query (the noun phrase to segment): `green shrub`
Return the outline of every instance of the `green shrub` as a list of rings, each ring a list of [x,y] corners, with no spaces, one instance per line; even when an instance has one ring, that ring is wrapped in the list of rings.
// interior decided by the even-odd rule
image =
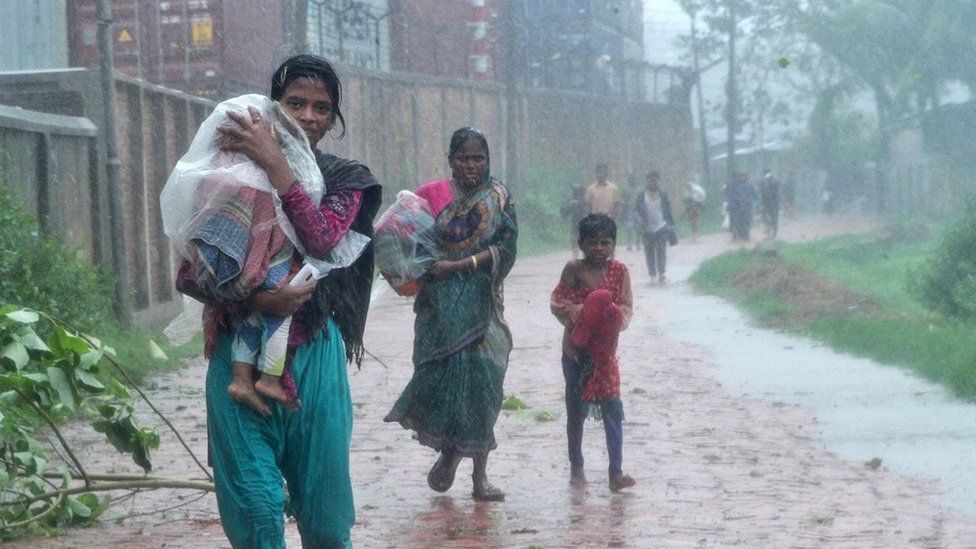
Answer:
[[[114,283],[112,275],[96,267],[65,246],[57,236],[42,233],[36,219],[26,211],[8,183],[0,179],[0,304],[11,303],[49,312],[82,329],[89,330],[110,320],[113,316],[112,304]]]
[[[927,308],[951,318],[967,321],[976,320],[976,204],[970,204],[967,208],[964,218],[946,233],[934,256],[923,269],[918,272],[910,279],[909,289]]]
[[[114,274],[91,263],[64,245],[56,235],[47,235],[40,230],[37,220],[26,210],[10,186],[0,175],[0,306],[11,304],[47,312],[81,331],[95,333],[117,351],[119,361],[130,375],[139,380],[153,371],[181,367],[183,358],[198,355],[202,348],[202,337],[177,349],[169,345],[160,330],[138,328],[120,323],[114,313]],[[153,356],[152,349],[158,345],[167,357]]]
[[[526,256],[550,252],[569,247],[569,230],[568,221],[560,216],[560,207],[572,196],[572,186],[588,183],[579,179],[579,175],[567,168],[544,165],[532,165],[525,170],[514,194],[519,225],[519,253]]]

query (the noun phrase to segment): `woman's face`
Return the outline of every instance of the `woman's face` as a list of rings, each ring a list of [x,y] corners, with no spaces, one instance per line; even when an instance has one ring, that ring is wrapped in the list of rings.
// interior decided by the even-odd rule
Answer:
[[[454,180],[461,186],[473,186],[483,179],[488,169],[488,152],[478,139],[469,139],[462,143],[459,149],[448,158]]]
[[[288,84],[283,93],[280,102],[284,108],[298,123],[305,132],[313,148],[319,142],[332,127],[335,121],[332,98],[324,82],[318,78],[301,77],[293,80]]]

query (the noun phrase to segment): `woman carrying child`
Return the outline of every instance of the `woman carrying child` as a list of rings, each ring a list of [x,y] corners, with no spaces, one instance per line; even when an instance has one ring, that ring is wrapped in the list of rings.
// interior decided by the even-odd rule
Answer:
[[[502,405],[504,379],[512,346],[511,334],[503,318],[503,283],[516,258],[517,226],[514,205],[505,186],[491,176],[488,144],[484,134],[472,128],[461,128],[452,135],[448,157],[453,177],[424,184],[415,193],[428,202],[436,219],[437,260],[424,277],[413,308],[416,314],[412,378],[385,419],[415,432],[419,442],[441,453],[428,474],[428,485],[440,493],[451,488],[459,461],[464,457],[473,458],[473,498],[482,501],[502,501],[505,494],[487,481],[487,454],[496,447],[493,429]]]
[[[565,392],[569,457],[571,468],[570,482],[576,487],[586,484],[582,446],[583,424],[590,406],[598,406],[604,427],[609,458],[609,488],[614,491],[633,486],[634,479],[622,471],[622,434],[623,407],[620,397],[620,380],[616,349],[619,332],[625,328],[632,314],[633,302],[629,275],[625,265],[613,259],[617,234],[615,222],[605,214],[592,214],[579,221],[579,242],[584,258],[568,262],[551,297],[551,311],[565,328],[562,347],[562,365],[566,386]]]
[[[210,363],[205,384],[210,457],[214,472],[218,507],[224,531],[233,547],[284,547],[285,478],[289,512],[296,517],[303,547],[348,547],[355,516],[349,472],[349,448],[352,424],[352,408],[345,362],[362,360],[362,341],[372,281],[373,262],[372,247],[368,247],[351,266],[334,270],[313,284],[282,285],[278,291],[257,291],[245,301],[230,301],[197,284],[198,278],[182,268],[177,280],[178,290],[205,303],[204,333]],[[228,115],[236,124],[222,126],[224,151],[245,154],[266,173],[297,236],[312,257],[325,257],[352,231],[368,236],[381,199],[381,186],[364,165],[312,149],[326,188],[318,203],[312,201],[292,171],[268,122],[256,110]],[[290,413],[275,401],[237,401],[228,389],[232,384],[232,319],[245,318],[252,312],[293,318],[288,333],[289,372],[302,407]],[[286,60],[272,76],[270,97],[297,122],[313,147],[339,122],[343,124],[340,81],[329,61],[315,55],[299,55]]]

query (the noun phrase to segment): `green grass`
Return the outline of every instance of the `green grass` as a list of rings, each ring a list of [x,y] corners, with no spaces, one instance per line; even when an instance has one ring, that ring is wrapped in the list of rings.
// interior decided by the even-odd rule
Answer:
[[[947,320],[928,311],[908,292],[907,283],[910,276],[925,263],[937,246],[937,241],[906,241],[901,238],[889,238],[878,232],[825,239],[814,243],[783,246],[780,251],[782,260],[803,268],[817,276],[830,279],[875,302],[879,310],[866,314],[795,314],[803,307],[769,291],[750,291],[734,284],[735,277],[760,260],[743,251],[731,252],[705,262],[690,279],[699,290],[730,299],[761,324],[774,324],[823,342],[840,351],[905,368],[924,378],[944,385],[961,398],[976,399],[976,328],[960,322]],[[789,322],[779,322],[788,316]]]
[[[170,345],[166,336],[158,329],[135,327],[123,327],[117,324],[111,324],[92,330],[91,334],[116,350],[116,362],[137,382],[142,382],[150,375],[161,372],[177,370],[185,366],[184,360],[203,354],[203,336],[199,335],[186,344],[178,347]],[[151,346],[150,342],[154,342],[166,356],[166,358],[154,358],[150,350]]]
[[[859,293],[875,300],[886,309],[910,315],[925,316],[929,314],[916,299],[906,291],[907,280],[911,273],[921,267],[934,249],[935,244],[931,241],[900,244],[878,243],[878,232],[872,232],[859,236],[846,235],[803,245],[785,246],[782,251],[783,258],[792,263],[799,265],[828,278],[842,283]]]

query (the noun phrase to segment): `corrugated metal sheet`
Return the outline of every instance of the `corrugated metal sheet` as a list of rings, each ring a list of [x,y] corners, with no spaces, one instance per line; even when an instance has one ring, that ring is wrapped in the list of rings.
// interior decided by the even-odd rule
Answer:
[[[0,56],[0,71],[65,68],[69,66],[66,4],[66,0],[0,0]]]
[[[200,95],[210,95],[219,87],[221,80],[220,52],[223,47],[222,37],[218,31],[223,3],[219,0],[115,0],[112,4],[114,61],[116,69],[124,74]],[[98,63],[96,0],[71,0],[71,62],[79,66],[95,67]]]

